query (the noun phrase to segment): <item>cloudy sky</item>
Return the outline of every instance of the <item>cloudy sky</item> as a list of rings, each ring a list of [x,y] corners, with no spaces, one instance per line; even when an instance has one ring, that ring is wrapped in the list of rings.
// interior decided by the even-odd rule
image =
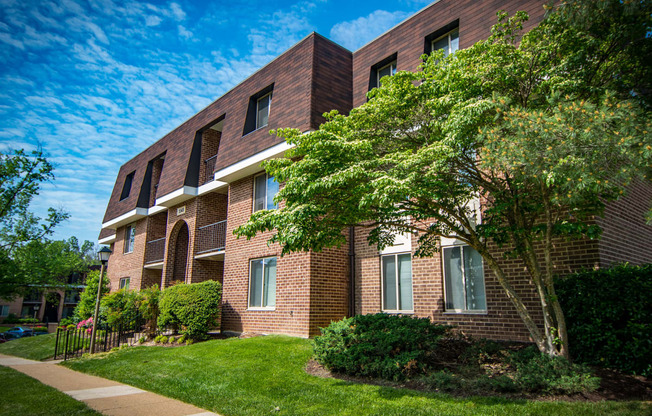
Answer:
[[[48,207],[64,208],[72,217],[56,230],[55,240],[75,236],[82,240],[96,241],[106,206],[120,166],[311,32],[316,31],[353,51],[425,6],[433,0],[356,1],[346,0],[279,1],[242,0],[147,2],[143,1],[79,0],[40,1],[34,0],[0,0],[0,150],[42,147],[55,167],[56,180],[45,185],[32,204],[33,211],[43,217]]]

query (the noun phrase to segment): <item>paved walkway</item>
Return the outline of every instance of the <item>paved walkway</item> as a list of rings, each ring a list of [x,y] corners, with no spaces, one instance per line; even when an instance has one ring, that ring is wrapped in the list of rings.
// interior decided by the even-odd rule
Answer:
[[[74,371],[56,364],[60,361],[41,362],[0,354],[0,365],[6,366],[21,372],[74,398],[85,403],[91,408],[105,415],[116,416],[143,416],[154,415],[177,416],[220,416],[215,413],[205,411],[192,405],[110,380]]]

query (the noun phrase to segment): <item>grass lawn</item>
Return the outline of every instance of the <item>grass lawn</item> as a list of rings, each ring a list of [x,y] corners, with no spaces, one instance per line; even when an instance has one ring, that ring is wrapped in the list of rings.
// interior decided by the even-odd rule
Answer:
[[[0,332],[5,332],[10,329],[14,327],[4,326],[0,326]]]
[[[67,415],[84,416],[101,415],[80,402],[76,401],[69,396],[39,382],[15,370],[5,367],[0,367],[0,377],[2,389],[0,396],[0,414],[8,416],[41,415],[58,415],[62,416]]]
[[[135,347],[93,357],[69,361],[64,364],[72,369],[108,378],[181,400],[226,416],[271,414],[288,415],[545,415],[649,415],[652,406],[641,402],[538,402],[481,397],[465,399],[456,398],[440,393],[430,393],[386,387],[351,383],[340,380],[319,378],[305,373],[304,366],[312,354],[309,340],[282,336],[270,336],[245,339],[236,338],[206,342],[176,348],[154,347]]]
[[[12,355],[34,360],[43,360],[52,357],[54,353],[56,334],[49,334],[30,337],[26,337],[12,340],[2,344],[0,344],[0,353]]]

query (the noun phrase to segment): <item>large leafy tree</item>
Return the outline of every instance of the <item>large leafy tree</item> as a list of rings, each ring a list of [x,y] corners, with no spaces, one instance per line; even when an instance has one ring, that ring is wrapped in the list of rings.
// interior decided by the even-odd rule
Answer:
[[[22,292],[28,283],[44,283],[40,278],[34,281],[24,274],[15,258],[18,251],[23,249],[25,245],[43,240],[53,233],[54,227],[69,217],[64,211],[49,208],[47,218],[42,219],[34,215],[29,209],[30,203],[39,192],[42,183],[54,179],[53,167],[47,160],[41,151],[35,151],[28,153],[23,150],[8,150],[0,153],[0,297],[9,298]]]
[[[568,342],[563,312],[556,297],[553,281],[555,267],[554,244],[568,238],[597,238],[600,231],[594,220],[608,202],[619,198],[633,181],[647,181],[644,175],[652,160],[650,108],[650,1],[577,1],[563,2],[534,29],[523,35],[524,12],[509,18],[501,13],[490,38],[446,58],[440,53],[430,55],[417,73],[402,72],[383,80],[382,87],[371,92],[369,101],[346,116],[333,113],[319,130],[304,134],[291,129],[276,132],[295,146],[289,158],[266,162],[265,169],[285,184],[276,197],[285,202],[283,209],[257,212],[235,233],[249,238],[262,231],[274,230],[271,241],[280,243],[284,252],[318,250],[346,242],[342,229],[356,225],[370,228],[369,241],[381,247],[391,244],[396,233],[411,232],[418,236],[417,256],[429,256],[438,250],[440,237],[455,237],[477,250],[506,293],[540,350],[551,355],[568,355]],[[529,308],[501,260],[506,254],[520,259],[539,295],[538,314]],[[482,213],[475,207],[481,201]]]

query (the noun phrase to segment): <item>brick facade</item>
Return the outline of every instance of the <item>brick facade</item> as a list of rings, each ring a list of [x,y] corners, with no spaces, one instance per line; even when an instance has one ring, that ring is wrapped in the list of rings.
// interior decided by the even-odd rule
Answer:
[[[322,113],[335,109],[344,114],[365,102],[375,65],[394,55],[398,70],[416,70],[431,37],[457,27],[461,49],[488,36],[500,8],[512,14],[521,9],[531,14],[525,29],[535,26],[543,17],[543,0],[502,1],[440,0],[353,53],[313,33],[121,167],[106,213],[101,238],[110,238],[112,226],[116,234],[108,270],[112,289],[117,290],[120,278],[129,277],[133,290],[156,284],[164,288],[176,280],[194,283],[212,279],[223,283],[221,330],[240,332],[282,333],[304,337],[314,336],[324,326],[349,314],[351,295],[355,300],[355,313],[374,313],[382,311],[381,254],[367,243],[367,229],[357,226],[354,239],[354,270],[350,270],[349,246],[281,256],[279,246],[266,243],[271,234],[263,233],[250,240],[235,238],[233,231],[248,220],[253,211],[254,179],[266,152],[277,148],[283,140],[269,134],[270,128],[293,127],[303,131],[317,128],[324,120]],[[555,241],[555,257],[559,274],[626,261],[635,263],[652,262],[652,228],[642,221],[652,199],[652,187],[635,183],[628,197],[607,207],[604,217],[597,220],[604,230],[601,241]],[[412,258],[413,314],[456,326],[465,333],[489,338],[527,340],[528,333],[490,270],[485,267],[484,278],[487,308],[481,313],[450,313],[445,310],[444,281],[441,255],[428,258]],[[251,260],[276,257],[276,306],[256,309],[249,306]],[[539,320],[537,298],[522,263],[498,255],[513,285]],[[272,91],[268,125],[246,134],[246,118],[260,92]],[[125,230],[131,218],[136,230],[133,253],[124,253]],[[130,196],[120,199],[126,176],[135,171]],[[349,293],[352,282],[356,292]]]

